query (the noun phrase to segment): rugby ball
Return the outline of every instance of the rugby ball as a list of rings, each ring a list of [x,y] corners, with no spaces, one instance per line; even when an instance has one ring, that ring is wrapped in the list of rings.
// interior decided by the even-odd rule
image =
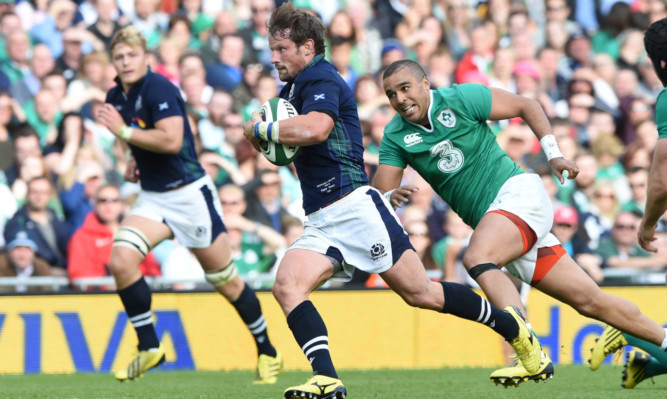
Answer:
[[[273,164],[281,166],[286,165],[292,162],[298,154],[300,147],[293,145],[286,145],[269,141],[259,140],[259,148],[263,155]],[[278,97],[274,97],[263,104],[260,110],[260,115],[263,121],[274,122],[293,117],[298,115],[297,111],[289,101]]]

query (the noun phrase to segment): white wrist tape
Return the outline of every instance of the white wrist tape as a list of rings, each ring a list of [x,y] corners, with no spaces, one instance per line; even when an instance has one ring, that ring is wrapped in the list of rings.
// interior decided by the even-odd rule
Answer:
[[[563,157],[563,155],[560,150],[557,143],[555,136],[551,134],[541,137],[540,142],[543,150],[549,161],[554,158]]]
[[[126,142],[129,141],[133,133],[133,128],[129,126],[125,125],[123,125],[120,129],[118,134],[120,138],[126,141]]]
[[[257,122],[254,127],[254,134],[256,138],[266,141],[272,141],[278,144],[279,136],[279,122]]]

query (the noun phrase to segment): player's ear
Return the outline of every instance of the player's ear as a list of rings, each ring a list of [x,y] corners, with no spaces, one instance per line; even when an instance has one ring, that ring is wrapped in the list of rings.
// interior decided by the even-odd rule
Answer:
[[[308,55],[314,54],[314,41],[311,39],[307,39],[304,43],[303,45],[305,50],[305,54]]]
[[[427,76],[423,76],[425,77],[422,80],[422,84],[425,89],[430,90],[431,84],[430,86],[430,82]]]

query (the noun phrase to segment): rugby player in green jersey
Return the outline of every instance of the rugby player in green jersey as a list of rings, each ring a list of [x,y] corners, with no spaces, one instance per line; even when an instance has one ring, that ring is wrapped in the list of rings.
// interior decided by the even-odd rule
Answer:
[[[373,183],[396,207],[407,201],[416,188],[409,186],[400,187],[404,169],[410,164],[474,231],[463,259],[464,265],[494,305],[500,307],[512,305],[523,309],[517,290],[500,268],[504,267],[509,273],[545,293],[571,306],[581,314],[600,320],[658,345],[665,342],[665,330],[642,314],[636,306],[627,300],[604,293],[597,285],[574,261],[550,232],[553,221],[553,206],[538,175],[522,171],[498,145],[487,121],[520,117],[528,124],[539,139],[555,174],[563,184],[565,171],[572,180],[579,173],[575,162],[564,159],[558,148],[546,115],[536,101],[498,89],[475,84],[465,84],[431,90],[428,76],[418,63],[401,59],[390,65],[383,74],[383,87],[392,106],[398,113],[386,126],[380,149],[380,163]],[[531,380],[545,379],[554,373],[551,361],[545,353],[538,373],[528,373],[521,364],[495,371],[491,376],[492,381],[508,386]]]
[[[593,370],[600,366],[607,355],[628,345],[635,346],[649,353],[633,350],[627,351],[622,380],[622,388],[632,388],[645,379],[662,374],[667,374],[667,357],[665,341],[659,348],[658,346],[610,326],[606,327],[593,349],[590,365]],[[667,209],[667,140],[667,91],[663,89],[657,99],[655,114],[659,137],[654,153],[649,175],[649,179],[645,212],[638,228],[638,241],[642,248],[655,253],[657,249],[652,243],[655,239],[657,223]],[[646,51],[653,64],[654,69],[663,86],[667,86],[667,19],[662,19],[653,23],[644,35],[644,42]]]

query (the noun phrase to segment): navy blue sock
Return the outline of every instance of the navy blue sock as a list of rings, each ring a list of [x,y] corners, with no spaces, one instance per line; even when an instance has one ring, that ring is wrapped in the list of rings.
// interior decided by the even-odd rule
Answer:
[[[129,319],[135,329],[139,342],[138,349],[142,351],[159,347],[160,343],[155,331],[152,315],[151,306],[152,299],[150,288],[142,276],[138,281],[127,287],[118,291],[118,293],[123,304]]]
[[[287,317],[287,322],[298,344],[311,364],[313,370],[313,374],[328,376],[337,379],[338,377],[331,359],[328,344],[328,335],[325,323],[312,303],[308,299],[293,309]]]
[[[257,346],[258,354],[265,354],[271,356],[276,356],[276,351],[269,340],[266,323],[262,312],[260,303],[254,291],[246,284],[241,294],[232,304],[235,308],[253,336]]]
[[[513,317],[508,313],[493,306],[485,299],[477,294],[468,287],[460,284],[447,282],[441,282],[444,291],[445,303],[441,313],[448,313],[469,320],[476,321],[488,326],[509,341],[517,336],[519,331],[519,327]]]

